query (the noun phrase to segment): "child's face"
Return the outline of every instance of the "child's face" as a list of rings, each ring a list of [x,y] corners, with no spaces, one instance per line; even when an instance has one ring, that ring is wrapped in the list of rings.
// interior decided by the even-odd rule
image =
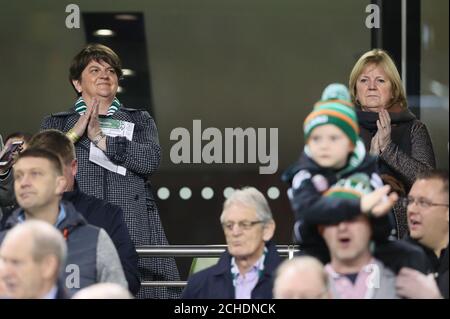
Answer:
[[[325,168],[340,169],[346,165],[349,153],[353,151],[353,145],[350,140],[344,132],[336,126],[331,124],[328,124],[319,126],[313,130],[308,140],[308,144],[312,159],[320,166]]]

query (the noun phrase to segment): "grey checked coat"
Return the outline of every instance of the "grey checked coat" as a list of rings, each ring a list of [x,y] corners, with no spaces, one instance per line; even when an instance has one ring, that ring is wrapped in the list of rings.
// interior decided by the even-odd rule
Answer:
[[[148,112],[122,107],[109,118],[131,122],[135,123],[132,141],[128,141],[125,137],[106,137],[107,148],[106,155],[113,163],[126,167],[127,171],[125,177],[110,171],[94,163],[89,161],[89,154],[90,142],[86,132],[75,145],[79,168],[76,176],[80,189],[86,193],[120,206],[123,210],[126,223],[135,246],[150,245],[167,245],[168,243],[158,214],[158,210],[153,197],[148,177],[157,170],[160,162],[160,149],[156,125]],[[140,258],[139,267],[142,279],[163,281],[170,280],[180,280],[174,258]],[[80,115],[73,108],[66,112],[56,113],[45,118],[41,125],[41,129],[55,129],[65,132],[69,131],[78,120]],[[157,288],[151,288],[145,287],[139,292],[138,297],[149,298],[179,298],[179,289]]]

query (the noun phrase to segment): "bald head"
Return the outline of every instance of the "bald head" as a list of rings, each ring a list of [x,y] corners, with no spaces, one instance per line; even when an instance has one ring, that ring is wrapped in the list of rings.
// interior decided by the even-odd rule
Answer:
[[[273,292],[276,299],[314,299],[329,298],[328,287],[328,277],[322,264],[316,258],[305,256],[297,257],[290,260],[285,260],[277,269]]]
[[[133,297],[128,290],[117,284],[113,283],[98,283],[82,289],[73,296],[73,299],[133,299]]]
[[[67,252],[67,247],[64,239],[61,233],[52,225],[46,222],[38,220],[30,220],[16,226],[9,231],[5,238],[4,242],[8,240],[21,240],[26,237],[31,239],[31,255],[35,261],[41,261],[45,256],[52,255],[56,256],[61,265],[65,263]]]
[[[13,298],[41,298],[47,294],[55,285],[61,269],[64,265],[66,256],[66,244],[63,237],[58,230],[51,225],[45,222],[36,220],[30,220],[16,226],[8,232],[0,248],[0,273],[6,287],[7,295]]]

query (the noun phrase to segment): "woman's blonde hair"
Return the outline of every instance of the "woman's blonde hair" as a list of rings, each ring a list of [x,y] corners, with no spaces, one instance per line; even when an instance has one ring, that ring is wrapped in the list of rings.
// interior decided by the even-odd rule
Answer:
[[[392,59],[387,52],[381,49],[374,49],[363,54],[355,64],[351,72],[349,80],[349,87],[353,103],[360,106],[360,104],[357,98],[357,90],[356,86],[359,77],[367,65],[373,64],[377,66],[381,66],[391,83],[392,97],[393,95],[390,105],[399,105],[403,109],[407,109],[407,101],[404,88],[398,71]]]

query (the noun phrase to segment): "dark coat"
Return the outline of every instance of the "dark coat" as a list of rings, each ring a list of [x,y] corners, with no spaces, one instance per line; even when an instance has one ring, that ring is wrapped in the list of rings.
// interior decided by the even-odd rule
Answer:
[[[400,196],[406,196],[419,173],[433,169],[436,165],[432,142],[426,126],[415,117],[409,110],[400,112],[389,112],[391,119],[391,142],[378,157],[380,168],[380,173],[385,183],[390,185]],[[371,141],[377,130],[376,122],[379,117],[378,113],[362,111],[358,109],[357,114],[360,127],[360,135],[365,145],[367,150],[370,150]],[[396,219],[398,238],[404,238],[409,232],[407,224],[406,208],[400,204],[396,204],[393,211]]]
[[[193,275],[189,278],[188,283],[183,292],[182,299],[235,299],[235,293],[231,272],[231,261],[232,257],[226,250],[223,254],[216,265],[212,266]],[[256,285],[251,294],[251,299],[270,299],[273,297],[272,293],[275,271],[281,261],[280,257],[273,242],[269,242],[265,245],[268,249],[268,253],[265,260],[263,273]]]
[[[434,251],[427,247],[421,244],[417,241],[409,237],[405,240],[422,248],[425,253],[427,257],[427,273],[433,273],[436,279],[439,289],[441,293],[444,298],[449,299],[449,247],[448,245],[441,253],[440,257],[437,257]]]
[[[436,166],[434,153],[431,139],[426,126],[415,117],[408,109],[398,113],[389,113],[391,120],[391,142],[379,156],[381,174],[389,174],[401,181],[407,194],[419,173],[432,169]],[[370,150],[371,139],[376,134],[377,130],[376,122],[379,117],[377,113],[358,110],[357,114],[360,127],[360,135],[365,145],[367,150]]]
[[[80,191],[77,184],[75,183],[74,191],[64,193],[63,199],[72,203],[77,211],[82,214],[89,224],[102,228],[106,231],[111,238],[116,248],[120,258],[128,284],[129,290],[134,294],[138,293],[140,286],[140,276],[138,268],[138,255],[131,239],[126,225],[123,219],[122,210],[120,207],[86,194]]]

